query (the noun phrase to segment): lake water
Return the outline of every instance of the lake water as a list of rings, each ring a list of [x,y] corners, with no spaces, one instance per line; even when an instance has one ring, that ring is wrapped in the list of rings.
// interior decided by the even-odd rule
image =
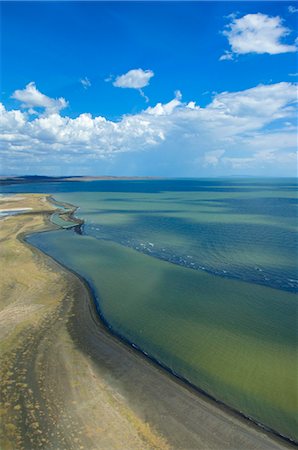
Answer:
[[[297,286],[297,181],[293,179],[280,179],[222,180],[185,180],[107,181],[48,183],[6,186],[1,192],[32,192],[51,193],[58,200],[80,206],[76,215],[85,220],[82,236],[68,229],[33,235],[29,241],[86,278],[94,289],[101,312],[114,330],[173,371],[219,400],[286,436],[297,440],[295,417],[297,413]]]

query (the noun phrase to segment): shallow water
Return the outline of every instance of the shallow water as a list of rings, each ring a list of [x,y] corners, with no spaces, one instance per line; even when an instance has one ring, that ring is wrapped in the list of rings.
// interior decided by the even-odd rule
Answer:
[[[55,198],[79,206],[78,216],[85,220],[84,235],[80,237],[71,231],[50,232],[29,237],[31,242],[86,278],[95,290],[101,310],[114,329],[168,367],[218,399],[282,434],[295,440],[295,413],[297,409],[297,335],[296,331],[297,303],[294,293],[297,289],[297,185],[294,179],[274,180],[175,180],[90,182],[86,183],[51,183],[37,185],[7,186],[5,192],[51,192]]]
[[[244,280],[294,292],[298,289],[297,262],[297,181],[293,179],[209,180],[198,180],[102,181],[80,183],[74,182],[33,184],[9,186],[3,188],[4,192],[51,192],[57,200],[64,201],[80,206],[80,210],[75,214],[85,220],[84,232],[97,239],[109,239],[164,260],[168,260],[190,268],[207,271],[222,276]]]

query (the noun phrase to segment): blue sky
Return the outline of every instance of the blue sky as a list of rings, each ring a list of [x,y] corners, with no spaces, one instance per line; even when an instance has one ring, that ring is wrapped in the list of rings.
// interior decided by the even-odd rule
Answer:
[[[2,2],[2,137],[1,173],[8,174],[30,173],[55,175],[90,174],[190,176],[251,175],[295,175],[295,122],[294,109],[297,75],[295,32],[298,14],[295,2],[70,2]]]

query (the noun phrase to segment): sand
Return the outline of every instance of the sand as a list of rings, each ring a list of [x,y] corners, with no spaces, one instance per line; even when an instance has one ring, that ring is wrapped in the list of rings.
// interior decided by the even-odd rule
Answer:
[[[2,208],[33,208],[19,215],[5,217],[1,222],[1,286],[0,319],[2,345],[1,350],[1,377],[0,390],[2,403],[0,412],[2,417],[1,449],[115,449],[198,449],[207,450],[236,449],[276,449],[291,448],[291,444],[263,430],[194,391],[109,333],[100,321],[93,306],[91,293],[84,281],[23,241],[24,234],[34,231],[45,231],[51,228],[48,218],[55,208],[43,195],[24,195],[19,201],[9,197],[0,203]]]

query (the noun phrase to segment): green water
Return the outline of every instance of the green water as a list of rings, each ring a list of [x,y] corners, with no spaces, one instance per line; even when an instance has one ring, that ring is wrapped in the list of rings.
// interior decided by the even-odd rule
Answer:
[[[297,361],[295,325],[295,303],[294,294],[234,280],[228,280],[198,271],[194,271],[152,258],[112,242],[96,240],[88,236],[78,236],[71,232],[58,231],[34,236],[30,241],[87,278],[98,294],[100,309],[113,328],[151,355],[182,376],[222,401],[287,436],[295,437],[295,411],[297,407]]]
[[[76,214],[85,220],[84,235],[80,236],[69,230],[64,230],[33,235],[29,241],[86,278],[95,291],[100,309],[114,330],[174,371],[214,397],[268,427],[292,439],[297,440],[298,371],[297,348],[297,298],[295,294],[297,286],[297,198],[295,181],[227,182],[190,180],[167,183],[160,182],[124,183],[69,183],[50,186],[53,197],[81,207]],[[48,186],[42,184],[38,189],[45,192]]]
[[[109,239],[155,257],[174,262],[190,268],[208,271],[215,274],[257,283],[294,292],[298,287],[297,264],[297,199],[296,192],[286,187],[275,190],[266,189],[262,186],[244,189],[242,185],[240,189],[200,192],[167,191],[155,193],[147,192],[92,192],[78,191],[56,194],[56,198],[80,205],[80,210],[75,214],[85,220],[84,232],[97,239]]]

